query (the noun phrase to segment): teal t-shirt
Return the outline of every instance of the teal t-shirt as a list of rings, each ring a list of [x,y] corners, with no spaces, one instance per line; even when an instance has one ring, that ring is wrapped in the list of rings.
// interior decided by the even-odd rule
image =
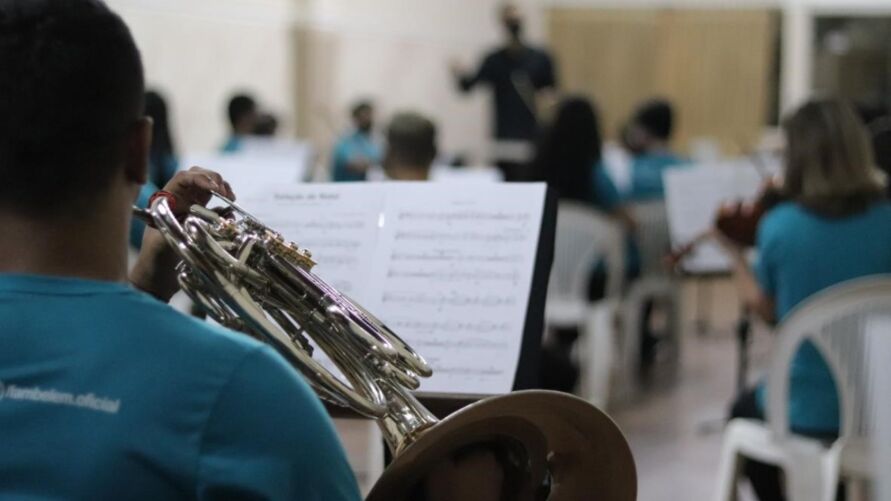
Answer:
[[[359,500],[358,487],[325,410],[302,378],[275,352],[245,336],[213,327],[179,314],[166,305],[121,284],[64,278],[0,274],[0,494],[3,499],[133,499],[137,500],[242,499]]]
[[[829,218],[821,217],[794,203],[785,203],[773,209],[760,224],[758,234],[758,260],[755,267],[756,275],[762,289],[775,301],[777,318],[782,321],[794,308],[814,294],[839,283],[869,275],[891,273],[891,204],[881,201],[862,213],[843,218]],[[826,362],[812,343],[806,342],[796,353],[791,366],[789,417],[792,428],[802,433],[829,434],[837,432],[839,425],[839,404],[834,381]],[[763,385],[758,395],[760,405],[764,408],[765,397]]]
[[[371,165],[378,165],[382,159],[381,147],[370,135],[357,130],[342,137],[335,146],[332,158],[332,179],[336,182],[363,181],[366,179],[366,174],[348,169],[348,164],[355,159],[360,158],[365,160]]]
[[[242,147],[242,140],[240,136],[233,134],[223,144],[220,148],[220,153],[235,153],[241,151]]]
[[[645,153],[634,158],[631,167],[631,181],[627,197],[628,201],[644,201],[664,198],[663,172],[668,169],[685,164],[686,160],[671,153]]]

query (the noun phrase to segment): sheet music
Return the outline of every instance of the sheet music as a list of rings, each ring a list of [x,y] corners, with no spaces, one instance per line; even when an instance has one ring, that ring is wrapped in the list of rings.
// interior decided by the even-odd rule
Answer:
[[[544,184],[486,184],[462,186],[460,190],[434,183],[342,183],[267,187],[243,202],[243,206],[266,224],[282,232],[285,237],[310,250],[320,265],[313,271],[377,315],[430,362],[435,374],[422,382],[422,393],[481,394],[501,394],[511,390],[520,354],[543,210],[545,191]]]
[[[386,184],[388,193],[386,219],[380,238],[373,279],[375,290],[369,304],[380,317],[426,358],[433,368],[434,375],[422,384],[421,391],[429,393],[497,394],[510,391],[516,371],[525,323],[544,201],[544,185],[467,185],[458,190],[427,184],[400,184]]]
[[[722,203],[743,200],[751,200],[756,197],[764,181],[761,176],[751,163],[742,161],[723,164],[701,165],[680,169],[669,169],[664,174],[666,202],[672,245],[677,247],[685,245],[710,228],[716,214]],[[695,248],[691,255],[684,260],[683,267],[685,271],[693,273],[706,273],[725,272],[730,269],[730,261],[715,242],[705,242]]]

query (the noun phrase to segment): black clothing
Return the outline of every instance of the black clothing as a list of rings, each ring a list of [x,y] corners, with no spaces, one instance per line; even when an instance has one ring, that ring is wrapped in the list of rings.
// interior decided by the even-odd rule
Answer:
[[[551,56],[545,51],[530,47],[523,47],[519,49],[502,48],[487,55],[475,74],[463,77],[459,81],[462,91],[468,91],[480,82],[491,85],[494,94],[495,138],[507,140],[534,140],[537,133],[537,123],[535,107],[535,94],[537,90],[556,87],[556,80]]]

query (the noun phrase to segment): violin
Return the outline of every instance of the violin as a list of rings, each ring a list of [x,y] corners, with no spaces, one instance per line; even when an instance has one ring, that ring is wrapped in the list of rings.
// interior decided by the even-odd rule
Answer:
[[[744,248],[755,247],[758,226],[764,216],[773,208],[785,200],[785,196],[779,188],[774,185],[769,185],[764,188],[755,202],[749,206],[740,203],[730,206],[725,206],[719,211],[714,223],[715,228],[725,237]]]
[[[767,184],[753,203],[744,203],[740,202],[721,207],[716,215],[713,226],[724,237],[744,248],[750,248],[756,245],[757,230],[761,220],[770,210],[787,199],[779,187],[774,184]],[[671,253],[667,258],[669,264],[675,267],[700,244],[712,237],[712,229],[708,229],[690,242]]]

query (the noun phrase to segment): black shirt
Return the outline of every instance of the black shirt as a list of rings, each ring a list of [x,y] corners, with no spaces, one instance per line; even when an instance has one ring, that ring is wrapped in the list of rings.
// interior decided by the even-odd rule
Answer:
[[[475,75],[460,78],[460,86],[463,91],[468,91],[478,83],[490,84],[494,92],[495,139],[533,140],[537,131],[537,123],[535,107],[535,95],[537,90],[557,86],[552,59],[547,52],[531,47],[523,47],[519,49],[502,48],[487,55]]]

